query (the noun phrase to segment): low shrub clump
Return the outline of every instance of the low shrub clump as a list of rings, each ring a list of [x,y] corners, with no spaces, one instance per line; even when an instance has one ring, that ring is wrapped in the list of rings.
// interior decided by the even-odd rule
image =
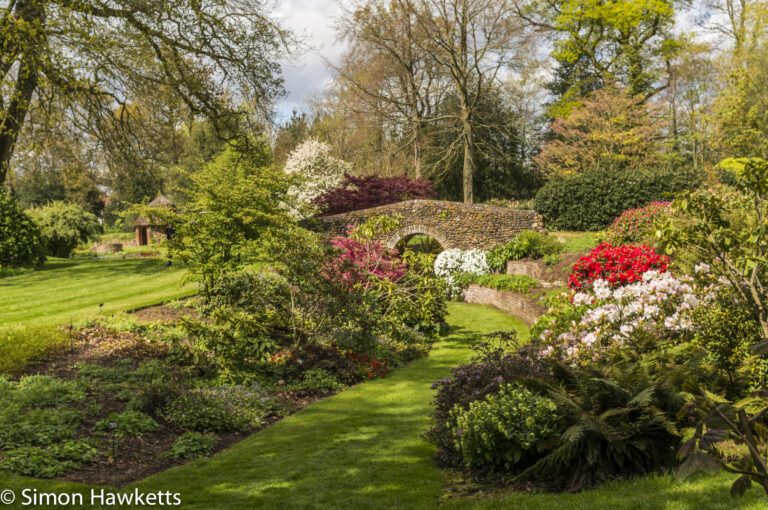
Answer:
[[[169,403],[161,412],[164,418],[180,429],[195,432],[219,432],[242,431],[252,429],[262,425],[271,408],[268,396],[257,386],[250,387],[238,386],[209,389],[196,389],[185,392]]]
[[[652,235],[655,222],[670,211],[669,202],[652,202],[646,206],[639,208],[629,209],[625,211],[613,221],[606,231],[605,242],[615,246],[638,243],[647,241]]]
[[[563,244],[555,238],[535,231],[525,231],[506,244],[488,252],[487,257],[488,264],[492,270],[499,272],[506,272],[506,265],[508,260],[517,260],[525,258],[539,259],[545,257],[550,257],[555,256],[563,250]]]
[[[215,435],[195,432],[187,432],[178,438],[172,445],[170,449],[167,453],[168,457],[175,459],[192,459],[202,457],[212,452],[216,446],[218,440]]]
[[[458,286],[465,288],[471,284],[473,284],[504,291],[512,291],[526,293],[538,286],[538,281],[530,276],[524,275],[510,275],[504,274],[500,275],[496,274],[490,275],[476,275],[469,273],[464,273],[455,276],[455,281]]]
[[[70,344],[70,340],[65,332],[53,327],[27,326],[0,326],[0,350],[3,354],[0,358],[0,373],[13,374],[17,373],[31,362],[43,359],[47,356],[60,352]]]
[[[556,404],[550,399],[539,396],[523,388],[508,384],[500,385],[499,392],[487,395],[484,399],[473,401],[466,410],[457,403],[451,413],[449,429],[455,438],[455,447],[461,452],[466,467],[471,470],[476,469],[495,471],[507,471],[522,463],[530,465],[539,451],[544,449],[542,444],[557,431],[558,412]]]

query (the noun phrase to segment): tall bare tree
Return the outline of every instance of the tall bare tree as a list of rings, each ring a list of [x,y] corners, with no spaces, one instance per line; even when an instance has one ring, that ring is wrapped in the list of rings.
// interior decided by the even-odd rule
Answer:
[[[383,0],[369,1],[357,0],[345,7],[343,16],[338,20],[337,27],[340,34],[350,45],[341,63],[334,68],[338,78],[347,84],[350,91],[357,96],[359,106],[370,110],[371,114],[383,116],[390,125],[392,131],[400,135],[393,150],[410,152],[414,177],[420,178],[424,175],[425,130],[440,99],[444,84],[433,60],[419,46],[428,36],[416,22],[411,3],[406,0]]]
[[[447,77],[458,100],[459,106],[455,115],[451,115],[460,126],[458,142],[463,150],[463,162],[462,179],[464,201],[471,204],[474,200],[473,178],[475,170],[476,130],[475,117],[481,98],[500,84],[500,78],[503,73],[519,66],[524,58],[530,38],[525,23],[517,14],[512,2],[508,0],[407,0],[410,12],[416,24],[427,36],[415,41],[420,50],[426,53]]]

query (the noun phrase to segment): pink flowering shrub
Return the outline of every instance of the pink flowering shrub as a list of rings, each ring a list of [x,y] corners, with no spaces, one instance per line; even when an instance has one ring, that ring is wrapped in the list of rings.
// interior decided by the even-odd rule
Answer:
[[[630,209],[625,211],[613,221],[606,231],[606,242],[612,245],[620,245],[640,242],[649,236],[653,227],[655,220],[665,214],[669,210],[670,202],[653,202],[643,207]]]
[[[599,279],[604,279],[613,287],[639,281],[644,273],[651,270],[655,270],[662,273],[668,269],[669,257],[658,255],[653,248],[645,245],[635,246],[631,245],[613,246],[607,243],[602,243],[591,251],[589,255],[583,256],[573,265],[569,276],[568,287],[578,289]]]
[[[372,284],[371,277],[378,278],[395,282],[401,278],[407,271],[407,264],[398,258],[397,251],[388,249],[378,242],[371,240],[362,240],[350,237],[336,236],[330,243],[339,253],[324,267],[323,276],[328,279],[338,281],[351,290],[360,284],[367,289]]]

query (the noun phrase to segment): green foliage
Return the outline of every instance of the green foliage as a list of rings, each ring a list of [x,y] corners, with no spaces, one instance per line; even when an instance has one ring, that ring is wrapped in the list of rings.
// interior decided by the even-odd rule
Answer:
[[[768,283],[768,227],[765,220],[768,214],[768,162],[753,159],[737,172],[737,192],[725,196],[709,191],[680,193],[674,201],[672,206],[680,213],[679,217],[670,218],[659,228],[660,244],[668,253],[690,252],[697,260],[707,263],[713,274],[726,279],[744,306],[748,307],[761,326],[761,337],[768,338]]]
[[[199,432],[226,432],[247,430],[260,426],[269,413],[271,407],[265,394],[257,387],[250,388],[242,386],[234,386],[211,389],[195,389],[182,393],[161,411],[163,417],[174,425],[184,430]]]
[[[188,202],[182,211],[161,210],[146,208],[141,212],[146,216],[157,217],[173,226],[175,232],[169,248],[172,257],[188,265],[191,277],[202,284],[203,295],[208,300],[212,289],[222,275],[260,261],[262,253],[262,238],[268,230],[283,230],[293,223],[282,205],[290,180],[283,172],[263,166],[263,155],[239,152],[236,148],[230,147],[212,163],[192,177],[195,187]]]
[[[23,376],[18,383],[11,383],[7,393],[0,396],[0,401],[9,400],[25,408],[43,408],[60,406],[65,403],[82,401],[87,396],[76,381],[68,381],[45,375]]]
[[[53,327],[37,326],[0,326],[0,351],[2,355],[0,359],[0,373],[14,374],[20,371],[30,362],[42,359],[46,356],[60,351],[67,347],[70,341],[64,331]]]
[[[3,451],[3,457],[0,461],[0,470],[6,470],[17,474],[39,478],[51,478],[56,477],[78,468],[83,464],[91,461],[98,452],[88,441],[80,440],[68,440],[42,449],[24,446]]]
[[[292,384],[289,388],[304,392],[315,393],[336,392],[341,390],[343,386],[333,374],[321,368],[311,368],[303,373],[303,379],[299,382]]]
[[[167,453],[167,456],[174,459],[192,459],[202,457],[207,455],[213,451],[218,441],[216,435],[196,432],[186,432],[175,441]]]
[[[690,172],[673,172],[657,170],[635,173],[602,171],[568,175],[550,180],[538,191],[535,200],[535,208],[544,218],[547,225],[553,228],[565,230],[586,230],[593,231],[603,229],[625,210],[643,206],[662,199],[666,193],[694,189],[701,183],[701,176]]]
[[[53,409],[33,409],[25,412],[18,404],[5,404],[0,412],[0,448],[5,450],[20,447],[43,447],[66,440],[73,439],[81,422],[81,416],[76,412],[71,410]]]
[[[501,272],[506,271],[506,263],[510,260],[517,260],[528,257],[536,260],[548,255],[555,255],[561,252],[563,248],[562,243],[555,238],[535,231],[525,231],[506,244],[493,250],[489,251],[486,255],[486,259],[491,269]]]
[[[753,481],[760,485],[768,496],[768,468],[765,461],[768,444],[768,428],[765,423],[765,416],[768,412],[768,395],[765,391],[759,392],[737,402],[733,402],[709,391],[692,379],[686,381],[685,389],[693,398],[692,404],[681,410],[681,414],[695,418],[697,423],[693,436],[684,443],[677,453],[678,459],[682,461],[675,474],[676,479],[685,479],[698,472],[702,471],[712,475],[722,470],[739,475],[733,483],[730,491],[732,496],[743,496],[752,485]],[[726,439],[738,445],[734,453],[719,446]]]
[[[96,234],[101,232],[101,227],[96,216],[77,205],[56,201],[44,206],[31,209],[27,212],[40,229],[47,254],[56,257],[67,258],[79,244],[92,240]]]
[[[22,211],[16,199],[8,194],[0,185],[0,266],[22,266],[41,265],[45,260],[45,251],[40,230],[34,223],[29,216]]]
[[[524,388],[519,388],[509,383],[499,387],[498,393],[488,395],[483,400],[473,401],[466,410],[457,404],[452,411],[449,419],[452,423],[449,427],[455,436],[456,448],[461,450],[466,468],[496,471],[501,470],[507,471],[520,463],[525,457],[529,462],[538,449],[536,445],[554,435],[557,431],[558,408],[552,400],[534,394]]]
[[[122,437],[133,436],[138,436],[156,431],[158,427],[157,422],[151,417],[139,411],[128,410],[121,413],[112,413],[106,418],[96,423],[94,431],[99,434],[115,434]]]
[[[469,273],[462,273],[454,276],[455,281],[458,286],[465,289],[469,284],[474,284],[498,290],[526,293],[538,286],[538,281],[527,275],[509,275],[505,274],[501,275],[477,275]]]
[[[703,348],[708,352],[707,360],[728,377],[732,390],[737,377],[737,373],[744,363],[751,355],[750,348],[760,341],[760,328],[749,308],[740,305],[735,299],[731,291],[720,295],[716,301],[697,308],[693,318],[695,329],[694,343]]]

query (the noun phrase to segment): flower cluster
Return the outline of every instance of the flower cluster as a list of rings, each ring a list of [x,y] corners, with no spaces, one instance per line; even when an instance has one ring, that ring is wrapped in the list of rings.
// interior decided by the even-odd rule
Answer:
[[[283,365],[290,360],[293,359],[293,355],[290,350],[285,350],[274,354],[269,358],[269,362],[276,365]]]
[[[644,273],[641,280],[622,287],[613,287],[606,279],[595,280],[591,291],[579,291],[572,295],[572,303],[580,310],[581,318],[570,315],[566,324],[557,324],[556,320],[540,334],[539,340],[546,346],[540,354],[547,356],[559,356],[574,361],[593,361],[608,356],[614,349],[629,348],[638,351],[650,347],[661,339],[672,339],[693,331],[692,314],[694,308],[715,298],[718,284],[714,282],[704,285],[697,285],[692,279],[685,277],[678,278],[667,272],[663,273],[652,270]]]
[[[442,252],[437,256],[434,265],[435,274],[447,282],[448,292],[452,297],[456,297],[460,294],[461,289],[454,280],[454,276],[461,273],[465,273],[477,275],[485,275],[490,274],[491,270],[488,264],[485,251],[477,249],[465,251],[457,249],[450,249]]]
[[[313,200],[325,193],[339,186],[344,180],[344,176],[353,170],[351,164],[331,156],[331,147],[326,143],[310,139],[297,146],[288,157],[284,169],[286,173],[300,176],[300,182],[290,187],[288,193],[296,202],[296,207],[291,207],[291,214],[298,217],[302,215],[301,207],[310,206]]]
[[[378,377],[384,377],[389,373],[388,362],[386,361],[382,361],[376,358],[371,358],[366,355],[359,355],[358,353],[348,352],[344,356],[353,361],[361,368],[365,371],[367,378],[372,379]]]
[[[669,257],[658,255],[653,248],[646,245],[635,246],[631,245],[613,246],[607,243],[602,243],[591,251],[589,255],[581,257],[572,268],[569,276],[568,287],[578,289],[599,279],[604,279],[613,287],[639,281],[645,272],[653,270],[663,273],[668,269]]]
[[[337,235],[331,242],[332,246],[338,250],[338,255],[327,264],[323,271],[323,276],[330,280],[340,281],[343,285],[351,290],[357,285],[361,285],[367,289],[371,284],[371,276],[392,281],[398,281],[407,271],[407,264],[398,258],[396,251],[387,249],[378,242],[370,240],[361,240]]]
[[[639,242],[648,235],[656,219],[666,213],[669,209],[670,202],[653,202],[643,207],[625,210],[620,216],[618,216],[608,228],[606,234],[606,242],[614,245],[618,245]]]

